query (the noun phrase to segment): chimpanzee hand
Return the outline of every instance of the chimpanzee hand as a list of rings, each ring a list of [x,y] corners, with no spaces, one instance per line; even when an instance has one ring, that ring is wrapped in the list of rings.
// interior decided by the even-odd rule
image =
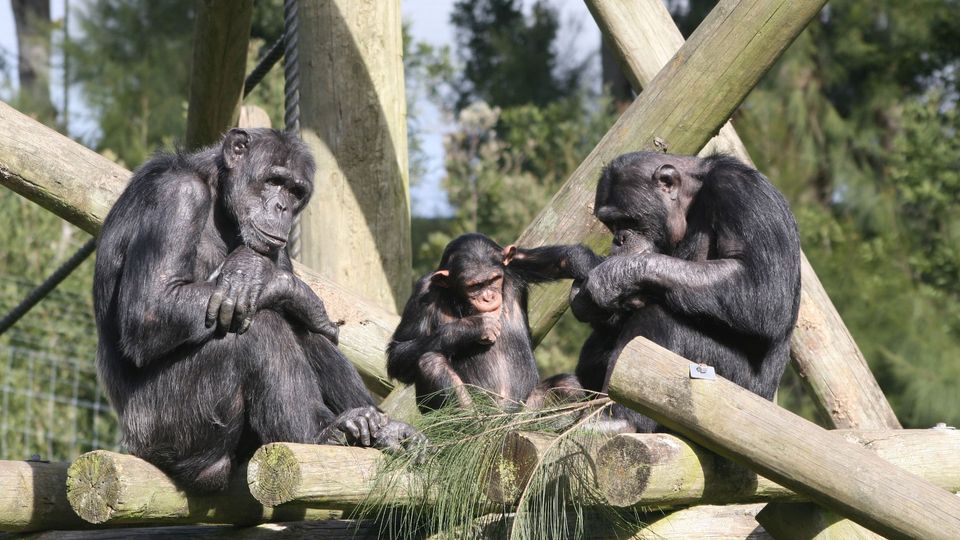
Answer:
[[[610,257],[591,270],[582,288],[589,292],[589,297],[597,307],[604,310],[613,311],[626,307],[633,307],[635,303],[634,299],[639,291],[643,279],[646,273],[649,254],[637,254],[623,257]]]
[[[499,311],[486,313],[469,317],[470,323],[476,325],[476,329],[478,336],[477,341],[482,344],[491,345],[495,343],[499,337],[502,328]]]
[[[389,452],[394,453],[403,450],[417,452],[421,452],[426,448],[427,439],[420,431],[406,423],[394,420],[389,420],[387,424],[381,428],[374,438],[373,447]]]
[[[271,281],[276,269],[275,264],[266,257],[245,246],[240,246],[227,256],[217,277],[217,284],[208,302],[205,322],[208,329],[216,323],[219,332],[235,332],[241,335],[248,329],[258,308],[259,299],[267,284]]]
[[[332,431],[331,428],[335,429],[344,435],[347,444],[366,447],[372,446],[377,439],[378,433],[390,422],[386,415],[373,406],[352,408],[339,415],[325,431]],[[337,433],[332,433],[327,437],[323,437],[321,442],[326,442],[331,438],[337,437]]]
[[[571,287],[569,299],[571,311],[580,322],[591,323],[600,322],[608,319],[612,315],[609,311],[601,309],[594,301],[584,286],[586,281],[576,280]]]

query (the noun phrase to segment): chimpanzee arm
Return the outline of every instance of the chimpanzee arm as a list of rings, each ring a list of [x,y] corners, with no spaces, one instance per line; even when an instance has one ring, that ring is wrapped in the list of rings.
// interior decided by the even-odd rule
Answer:
[[[581,280],[586,278],[590,271],[604,259],[597,255],[588,247],[582,244],[574,245],[553,245],[527,249],[519,247],[509,267],[528,283],[535,283],[565,279],[572,279]]]
[[[186,343],[200,343],[210,338],[216,329],[206,327],[204,313],[215,284],[204,281],[195,281],[193,275],[198,242],[210,212],[211,197],[208,187],[195,175],[168,172],[148,183],[143,182],[117,203],[123,206],[114,216],[113,222],[105,225],[106,232],[100,239],[97,258],[121,258],[124,262],[116,276],[116,306],[113,312],[118,321],[120,351],[140,368]],[[140,201],[154,198],[161,203],[151,206]],[[123,250],[124,236],[128,243]]]
[[[420,359],[425,353],[436,352],[451,355],[464,345],[478,342],[484,334],[484,316],[472,316],[454,320],[446,323],[442,322],[436,300],[431,294],[429,277],[424,277],[415,286],[415,290],[405,307],[401,320],[388,346],[387,370],[390,377],[411,385],[418,376]]]

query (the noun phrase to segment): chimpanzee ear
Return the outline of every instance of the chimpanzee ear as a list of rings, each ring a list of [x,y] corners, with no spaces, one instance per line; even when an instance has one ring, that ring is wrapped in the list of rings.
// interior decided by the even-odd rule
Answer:
[[[445,288],[449,286],[448,279],[450,274],[449,270],[445,269],[435,271],[430,278],[432,284]]]
[[[517,247],[513,244],[506,246],[503,250],[502,254],[503,260],[503,265],[508,266],[517,254]]]
[[[250,140],[250,136],[245,130],[238,128],[234,128],[229,131],[224,138],[222,145],[222,155],[227,168],[232,169],[236,167],[247,153]]]
[[[679,194],[681,182],[681,176],[678,170],[673,165],[665,164],[657,168],[653,175],[661,189],[667,194],[671,200],[677,200]]]

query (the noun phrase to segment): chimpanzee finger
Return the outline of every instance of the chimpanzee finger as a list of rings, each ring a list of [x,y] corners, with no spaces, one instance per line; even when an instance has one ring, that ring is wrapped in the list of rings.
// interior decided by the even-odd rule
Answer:
[[[208,302],[205,321],[205,326],[208,328],[212,327],[217,320],[220,307],[224,297],[225,292],[222,287],[218,285]]]
[[[226,332],[230,329],[232,322],[236,304],[235,286],[231,284],[229,290],[226,295],[220,306],[220,310],[218,320],[218,326],[221,331]]]
[[[359,427],[360,433],[359,441],[362,446],[367,447],[371,446],[371,437],[370,432],[369,421],[367,417],[361,416],[355,420]]]
[[[361,433],[358,424],[357,420],[347,420],[341,424],[341,430],[345,430],[351,437],[353,441],[359,440]]]
[[[249,314],[250,306],[250,287],[241,286],[238,291],[236,297],[236,305],[231,324],[231,329],[236,332],[238,332],[243,320],[246,319]]]

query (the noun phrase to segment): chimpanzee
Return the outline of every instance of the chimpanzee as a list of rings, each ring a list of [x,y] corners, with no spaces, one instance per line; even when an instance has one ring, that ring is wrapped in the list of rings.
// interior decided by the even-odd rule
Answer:
[[[587,390],[605,392],[617,357],[629,340],[641,335],[688,359],[714,366],[716,373],[765,398],[772,399],[789,357],[789,340],[797,318],[800,295],[800,248],[796,223],[784,198],[761,173],[728,156],[697,157],[641,152],[619,156],[604,169],[597,188],[594,214],[613,234],[612,254],[575,282],[571,292],[571,308],[579,320],[592,324],[593,332],[583,347],[575,374]],[[652,420],[620,406],[614,406],[613,416],[629,420],[639,432],[657,428]]]
[[[554,279],[550,265],[561,266],[569,259],[579,261],[581,256],[592,256],[592,252],[580,246],[551,246],[527,250],[511,245],[504,248],[485,235],[473,233],[460,236],[449,243],[442,254],[438,269],[418,280],[388,349],[388,375],[402,382],[415,385],[418,404],[422,412],[438,409],[453,398],[461,407],[471,404],[465,384],[484,389],[504,408],[517,408],[527,399],[538,380],[527,315],[527,284]]]
[[[405,424],[388,420],[374,405],[357,372],[337,350],[338,327],[329,320],[322,301],[293,272],[285,247],[293,220],[311,197],[314,161],[305,145],[293,136],[269,129],[233,129],[215,146],[194,153],[160,154],[139,168],[105,220],[98,243],[94,284],[94,300],[99,339],[97,362],[99,375],[119,416],[124,442],[131,452],[164,469],[189,490],[214,491],[224,488],[235,465],[262,443],[277,441],[352,444],[394,448],[420,436]]]

